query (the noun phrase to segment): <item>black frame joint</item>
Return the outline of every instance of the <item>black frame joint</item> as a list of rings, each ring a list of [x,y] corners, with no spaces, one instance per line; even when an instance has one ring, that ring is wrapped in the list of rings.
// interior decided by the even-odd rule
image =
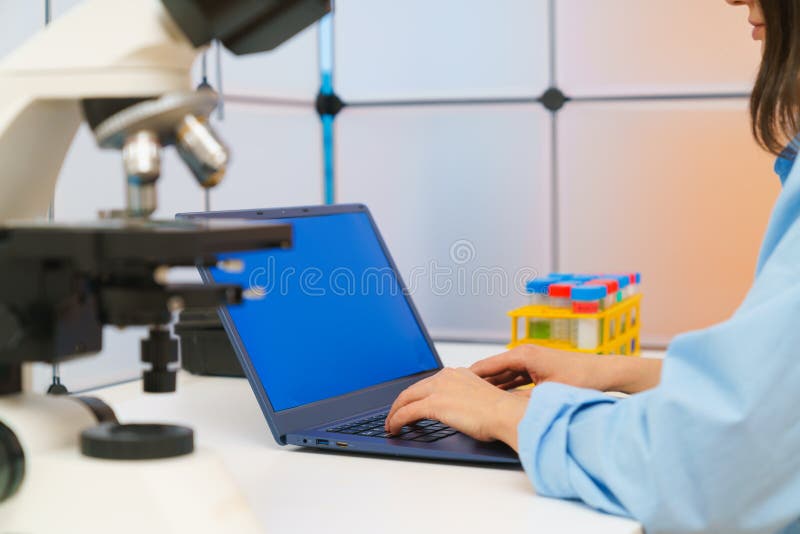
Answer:
[[[344,109],[346,105],[336,93],[327,93],[319,92],[315,102],[315,108],[319,116],[330,116],[334,117]]]

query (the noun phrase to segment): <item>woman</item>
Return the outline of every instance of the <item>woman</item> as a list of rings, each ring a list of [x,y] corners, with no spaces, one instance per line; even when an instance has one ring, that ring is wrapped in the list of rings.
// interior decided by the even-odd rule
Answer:
[[[480,440],[500,439],[518,451],[525,469],[539,495],[579,499],[596,508],[638,519],[651,532],[800,532],[800,268],[800,166],[792,170],[800,111],[800,0],[726,0],[730,5],[748,6],[754,39],[763,41],[763,59],[751,102],[754,135],[762,146],[779,156],[775,169],[784,184],[763,243],[755,281],[743,304],[729,320],[706,330],[679,336],[670,346],[664,363],[643,359],[576,355],[527,346],[478,362],[469,369],[447,369],[407,389],[398,397],[386,422],[390,432],[421,418],[436,418]],[[510,389],[531,382],[539,384],[526,398]],[[600,392],[611,389],[635,394],[620,401]]]

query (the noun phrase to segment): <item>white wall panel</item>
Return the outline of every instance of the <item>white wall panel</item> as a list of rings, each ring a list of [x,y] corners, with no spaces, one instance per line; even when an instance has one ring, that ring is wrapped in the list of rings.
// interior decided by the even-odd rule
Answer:
[[[489,2],[478,0],[411,0],[400,3],[389,0],[337,0],[334,22],[336,89],[345,101],[409,99],[499,97],[538,97],[548,85],[548,58],[547,0],[500,0]]]
[[[433,336],[508,340],[510,324],[505,312],[526,301],[513,284],[515,275],[527,278],[532,271],[545,272],[550,268],[550,216],[549,117],[539,105],[497,105],[485,106],[398,107],[371,109],[346,109],[337,119],[337,184],[338,202],[364,202],[369,206]],[[509,281],[505,291],[501,282],[487,282],[489,272]]]
[[[320,121],[313,108],[234,104],[228,103],[226,107],[226,117],[219,127],[220,133],[231,147],[233,159],[226,179],[212,191],[212,210],[239,209],[294,205],[319,204],[322,200],[322,155]]]
[[[225,49],[222,53],[223,89],[224,94],[295,99],[313,102],[320,87],[319,73],[318,35],[316,23],[272,51],[251,55],[237,56]]]
[[[0,60],[37,31],[43,28],[45,19],[44,0],[0,0]]]
[[[102,150],[97,146],[93,135],[87,125],[83,124],[79,129],[67,154],[56,184],[54,212],[57,221],[83,221],[96,219],[99,211],[123,208],[125,200],[125,181],[120,152],[115,150]]]
[[[705,101],[670,103],[571,104],[562,112],[559,127],[561,268],[567,271],[642,271],[644,278],[643,329],[644,339],[661,343],[677,333],[710,325],[729,316],[739,304],[752,281],[760,242],[780,183],[772,171],[772,158],[761,152],[750,137],[745,101]]]
[[[569,95],[638,94],[688,92],[749,91],[760,59],[760,45],[751,40],[747,9],[735,9],[721,0],[674,0],[667,2],[632,0],[557,0],[557,41],[556,45],[558,85]]]

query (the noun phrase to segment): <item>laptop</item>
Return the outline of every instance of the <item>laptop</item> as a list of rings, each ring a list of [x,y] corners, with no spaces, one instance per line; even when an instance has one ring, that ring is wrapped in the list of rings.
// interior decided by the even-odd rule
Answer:
[[[244,303],[219,309],[222,322],[277,443],[352,453],[473,462],[518,464],[518,455],[504,443],[477,441],[435,420],[422,420],[403,428],[397,436],[384,432],[384,419],[397,395],[407,387],[441,370],[443,365],[367,207],[361,204],[179,214],[179,218],[195,219],[228,218],[292,224],[293,242],[291,248],[224,254],[216,267],[200,269],[204,282],[240,284],[246,291]]]

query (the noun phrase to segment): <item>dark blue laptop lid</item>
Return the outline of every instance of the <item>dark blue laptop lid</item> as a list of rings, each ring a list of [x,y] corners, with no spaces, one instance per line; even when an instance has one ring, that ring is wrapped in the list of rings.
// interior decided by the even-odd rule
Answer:
[[[277,437],[309,424],[309,420],[324,419],[339,412],[330,408],[374,390],[382,385],[405,382],[440,368],[441,364],[404,284],[366,207],[358,205],[186,214],[180,217],[259,219],[293,224],[293,242],[291,248],[226,254],[220,266],[203,272],[206,281],[243,285],[248,297],[242,305],[226,307],[221,313],[230,337]]]

